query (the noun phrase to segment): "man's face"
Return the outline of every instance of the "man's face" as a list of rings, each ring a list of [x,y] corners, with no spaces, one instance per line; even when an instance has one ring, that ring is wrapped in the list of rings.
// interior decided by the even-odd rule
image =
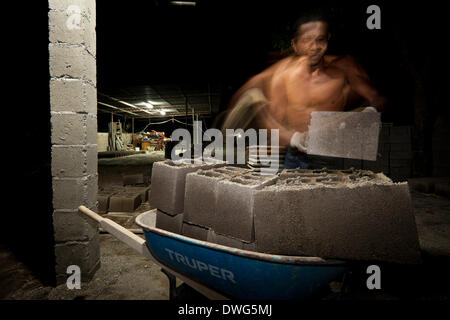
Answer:
[[[314,21],[303,24],[299,27],[299,30],[297,38],[292,40],[292,46],[295,52],[299,55],[307,57],[311,65],[313,66],[319,63],[324,55],[327,49],[329,37],[328,26],[326,22],[318,21]]]

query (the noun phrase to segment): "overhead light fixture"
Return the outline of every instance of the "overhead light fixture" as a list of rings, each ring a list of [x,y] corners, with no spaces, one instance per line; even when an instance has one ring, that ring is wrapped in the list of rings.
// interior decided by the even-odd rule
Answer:
[[[196,6],[196,2],[190,1],[172,1],[170,2],[172,5],[185,6]]]
[[[163,101],[158,102],[158,101],[147,100],[148,103],[154,105],[163,105],[167,103],[165,102],[161,102]]]
[[[160,114],[162,115],[166,115],[166,112],[163,110],[159,110]]]

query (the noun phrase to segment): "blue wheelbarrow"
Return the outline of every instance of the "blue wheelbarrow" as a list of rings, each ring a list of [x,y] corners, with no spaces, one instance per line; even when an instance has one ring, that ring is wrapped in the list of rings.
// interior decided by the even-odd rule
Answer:
[[[96,220],[104,230],[159,265],[167,275],[178,278],[188,285],[210,299],[281,300],[294,300],[307,298],[319,292],[328,286],[330,282],[343,276],[349,268],[346,262],[337,260],[328,260],[316,257],[274,255],[238,249],[195,239],[153,227],[150,222],[150,216],[154,214],[157,209],[140,214],[136,219],[136,223],[144,230],[145,240],[109,219],[103,217],[81,205],[78,210]]]

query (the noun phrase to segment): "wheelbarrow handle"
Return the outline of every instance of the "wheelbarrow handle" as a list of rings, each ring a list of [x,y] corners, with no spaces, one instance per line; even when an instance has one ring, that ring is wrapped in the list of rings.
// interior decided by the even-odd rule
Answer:
[[[104,218],[96,213],[89,209],[84,206],[80,206],[78,209],[80,212],[88,216],[98,222],[103,229],[114,236],[119,240],[135,250],[141,254],[148,257],[149,253],[145,243],[145,240],[120,225],[109,219]]]

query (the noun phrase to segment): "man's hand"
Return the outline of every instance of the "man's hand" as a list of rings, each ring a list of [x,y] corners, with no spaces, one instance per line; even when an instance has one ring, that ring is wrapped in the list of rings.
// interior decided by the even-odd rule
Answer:
[[[307,151],[308,140],[309,136],[308,131],[304,132],[300,132],[296,131],[292,136],[290,140],[290,146],[292,147],[296,147],[298,150],[306,153]]]

